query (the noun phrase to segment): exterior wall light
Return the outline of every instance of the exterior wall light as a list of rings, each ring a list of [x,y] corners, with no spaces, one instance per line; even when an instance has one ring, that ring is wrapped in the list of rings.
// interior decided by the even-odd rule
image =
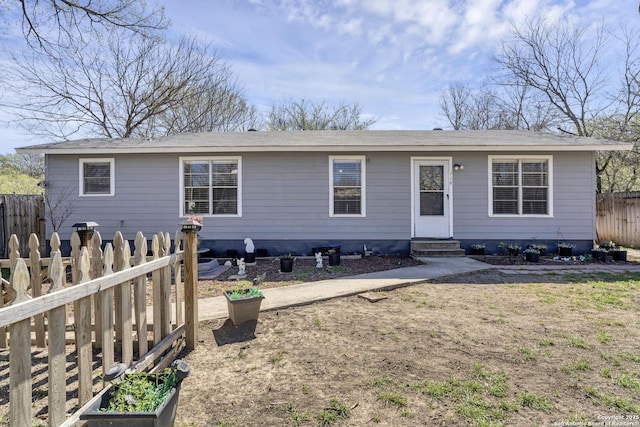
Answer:
[[[456,171],[462,170],[464,169],[464,165],[457,163],[456,162],[453,166],[453,170]]]

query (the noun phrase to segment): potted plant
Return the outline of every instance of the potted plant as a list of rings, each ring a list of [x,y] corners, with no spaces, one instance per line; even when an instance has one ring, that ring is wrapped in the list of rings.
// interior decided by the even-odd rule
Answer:
[[[544,256],[546,252],[547,248],[547,245],[543,244],[531,244],[533,245],[529,245],[529,247],[538,251],[540,256]]]
[[[482,243],[475,243],[470,246],[472,255],[484,255],[485,251],[486,245]]]
[[[622,247],[619,246],[615,246],[610,252],[613,260],[616,261],[621,261],[626,262],[627,260],[627,251],[620,248]]]
[[[285,254],[280,257],[280,272],[284,273],[288,273],[293,271],[293,265],[294,257],[290,254]]]
[[[598,243],[598,247],[601,248],[602,248],[608,251],[614,249],[616,245],[613,241],[609,240],[610,241],[601,241]]]
[[[264,298],[262,291],[256,286],[239,286],[231,290],[224,291],[227,302],[229,317],[235,326],[237,326],[250,320],[258,320],[261,303]]]
[[[329,266],[339,266],[340,264],[340,253],[338,252],[334,249],[330,249],[327,251]]]
[[[591,253],[594,261],[606,261],[608,251],[606,248],[602,247],[597,247],[599,248],[592,249]]]
[[[137,372],[125,374],[127,366],[121,363],[115,365],[105,373],[105,380],[113,382],[99,400],[90,405],[84,413],[80,414],[80,419],[87,422],[88,427],[114,426],[131,427],[168,427],[173,426],[176,414],[180,387],[182,380],[188,376],[190,371],[188,364],[181,360],[175,360],[170,367],[159,373]]]
[[[524,252],[526,261],[535,263],[539,261],[540,252],[537,248],[529,247],[531,248],[527,248]]]
[[[508,244],[503,243],[505,242],[500,242],[499,247],[503,249],[505,255],[510,256],[516,256],[520,253],[521,247],[517,245],[512,243]]]
[[[560,242],[558,245],[558,255],[562,257],[570,257],[573,255],[572,252],[575,245],[572,244],[567,242]]]

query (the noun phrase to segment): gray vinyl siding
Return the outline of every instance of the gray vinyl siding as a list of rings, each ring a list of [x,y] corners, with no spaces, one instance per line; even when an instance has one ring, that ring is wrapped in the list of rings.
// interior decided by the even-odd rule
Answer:
[[[409,240],[411,236],[411,156],[453,157],[453,163],[464,164],[464,170],[453,172],[453,237],[457,239],[493,240],[524,239],[595,239],[595,190],[594,161],[592,152],[553,153],[554,213],[553,218],[501,218],[488,216],[488,156],[494,153],[354,152],[350,154],[366,156],[366,217],[329,217],[329,156],[335,154],[346,155],[350,153],[317,152],[301,153],[247,153],[225,153],[225,157],[237,155],[242,159],[242,217],[205,217],[203,230],[199,233],[201,239],[240,240],[247,236],[257,240]],[[70,189],[69,203],[75,203],[75,210],[58,232],[63,240],[69,239],[73,223],[81,221],[96,221],[103,239],[110,240],[118,229],[131,241],[140,230],[148,237],[159,231],[175,232],[184,218],[180,216],[179,157],[192,157],[190,152],[180,154],[137,154],[93,157],[115,159],[115,197],[78,197],[78,155],[47,155],[47,193],[53,198],[64,188]],[[48,223],[48,233],[53,231]]]
[[[595,240],[595,161],[592,152],[535,153],[542,155],[553,155],[553,217],[488,217],[489,205],[488,156],[509,154],[511,153],[467,153],[454,156],[454,161],[465,165],[465,169],[454,173],[454,208],[453,233],[455,238],[477,240],[487,239],[498,240],[521,239],[556,240]],[[513,152],[514,158],[520,156]]]

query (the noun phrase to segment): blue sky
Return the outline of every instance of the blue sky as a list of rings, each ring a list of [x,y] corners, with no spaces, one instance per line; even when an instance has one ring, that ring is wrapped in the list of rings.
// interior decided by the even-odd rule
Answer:
[[[194,35],[209,43],[232,68],[248,99],[262,111],[267,111],[271,105],[288,99],[350,103],[356,101],[361,105],[363,114],[378,120],[371,129],[429,129],[448,126],[440,112],[439,98],[447,84],[457,82],[480,83],[495,67],[492,57],[512,23],[522,21],[526,16],[543,15],[556,19],[572,19],[587,27],[604,22],[610,26],[626,25],[634,28],[640,25],[637,1],[623,0],[319,0],[160,0],[176,34]],[[41,142],[29,137],[14,124],[2,119],[0,123],[0,154],[12,152],[13,147]]]

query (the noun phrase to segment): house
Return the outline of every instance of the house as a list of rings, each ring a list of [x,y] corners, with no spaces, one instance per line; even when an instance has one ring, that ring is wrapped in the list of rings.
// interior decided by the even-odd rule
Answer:
[[[334,131],[213,133],[181,134],[152,140],[132,139],[94,139],[70,141],[18,148],[18,154],[44,153],[46,157],[46,196],[72,209],[58,232],[62,240],[69,240],[75,222],[95,221],[104,239],[119,231],[131,241],[138,230],[149,236],[159,231],[177,230],[190,214],[204,217],[204,225],[199,234],[200,246],[221,253],[228,249],[242,250],[244,237],[251,237],[257,247],[273,255],[281,253],[307,254],[315,247],[338,243],[343,253],[362,251],[364,245],[388,253],[407,253],[420,239],[458,241],[463,249],[474,243],[485,243],[490,251],[497,252],[499,243],[546,243],[553,250],[560,241],[573,242],[581,252],[590,249],[596,236],[595,199],[595,155],[598,150],[630,150],[631,144],[568,135],[523,131]]]

